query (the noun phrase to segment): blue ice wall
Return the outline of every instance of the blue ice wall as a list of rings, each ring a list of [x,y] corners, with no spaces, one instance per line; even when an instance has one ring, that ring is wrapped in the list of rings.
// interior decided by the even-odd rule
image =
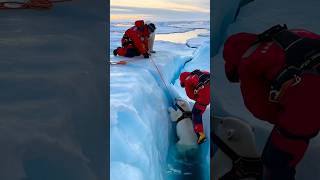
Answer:
[[[214,0],[212,3],[211,14],[212,12],[211,25],[212,25],[211,29],[212,33],[211,40],[211,56],[212,56],[216,55],[225,38],[228,31],[228,25],[236,20],[237,16],[239,13],[242,7],[250,2],[254,1],[252,0],[222,0],[224,1],[218,0]]]

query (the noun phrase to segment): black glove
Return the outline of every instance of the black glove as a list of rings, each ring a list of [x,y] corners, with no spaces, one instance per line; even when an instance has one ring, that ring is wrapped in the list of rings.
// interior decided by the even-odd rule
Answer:
[[[121,47],[117,47],[113,52],[114,56],[117,56],[118,54],[118,49],[122,48]]]
[[[149,53],[145,53],[144,55],[143,53],[144,58],[149,58],[150,57]]]

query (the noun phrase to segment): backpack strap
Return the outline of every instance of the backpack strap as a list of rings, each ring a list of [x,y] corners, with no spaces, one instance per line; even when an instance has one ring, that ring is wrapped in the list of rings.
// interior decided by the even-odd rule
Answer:
[[[210,81],[210,74],[208,74],[204,73],[198,69],[197,69],[193,71],[192,71],[189,76],[196,75],[197,75],[199,79],[198,83],[195,87],[195,91],[197,91],[201,88],[203,88],[203,86],[208,84]]]
[[[129,38],[129,35],[128,37],[125,33],[123,36],[122,45],[124,47],[126,47],[130,45],[134,46],[134,42]]]
[[[293,46],[295,44],[302,40],[303,38],[291,32],[286,29],[284,29],[270,37],[275,42],[286,52],[287,52],[289,48]]]
[[[262,42],[271,41],[274,36],[280,32],[284,31],[288,29],[286,24],[285,24],[282,26],[278,24],[279,25],[276,25],[261,33],[257,35],[257,40],[253,43],[256,44]]]

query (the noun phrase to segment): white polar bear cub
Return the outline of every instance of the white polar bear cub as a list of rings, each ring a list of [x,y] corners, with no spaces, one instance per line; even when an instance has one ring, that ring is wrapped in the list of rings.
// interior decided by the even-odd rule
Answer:
[[[192,119],[188,117],[179,121],[176,126],[176,132],[179,139],[179,140],[176,145],[177,149],[177,151],[181,154],[185,154],[187,151],[192,150],[196,150],[198,146],[197,143],[197,136],[194,131],[193,126]],[[178,107],[177,110],[176,110],[171,107],[169,107],[169,111],[171,120],[175,123],[183,114],[183,113]],[[175,101],[184,111],[189,111],[190,113],[191,109],[189,103],[185,100],[179,100],[181,99]]]
[[[254,130],[250,125],[239,119],[231,117],[227,117],[223,118],[213,117],[213,123],[214,133],[221,138],[221,140],[225,142],[231,149],[235,150],[241,156],[248,157],[252,157],[254,158],[259,157],[256,147],[255,139]],[[211,180],[218,180],[224,175],[232,169],[232,160],[224,153],[219,149],[218,149],[211,160],[211,174],[214,176],[211,176]],[[244,178],[243,180],[256,180],[256,178]]]

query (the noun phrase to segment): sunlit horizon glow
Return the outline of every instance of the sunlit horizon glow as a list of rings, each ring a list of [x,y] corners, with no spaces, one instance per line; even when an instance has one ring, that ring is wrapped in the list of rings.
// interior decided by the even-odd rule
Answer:
[[[210,0],[169,0],[137,0],[133,1],[127,0],[111,0],[111,21],[119,21],[139,19],[158,20],[169,20],[180,19],[178,20],[184,19],[188,20],[193,19],[209,19],[210,9]]]
[[[140,18],[142,17],[146,19],[152,19],[152,17],[146,14],[136,14],[134,15],[130,14],[126,14],[112,15],[111,13],[110,17],[111,21],[117,21],[126,20],[133,21],[138,19],[142,19]]]
[[[185,11],[205,12],[210,12],[209,9],[207,9],[200,7],[189,5],[180,4],[176,3],[169,2],[147,1],[146,2],[136,1],[134,3],[128,0],[122,0],[127,2],[124,4],[118,1],[113,1],[115,0],[111,1],[111,6],[117,6],[122,7],[120,6],[126,7],[130,7],[134,8],[135,7],[140,8],[144,8],[163,9],[172,10],[184,12]]]

